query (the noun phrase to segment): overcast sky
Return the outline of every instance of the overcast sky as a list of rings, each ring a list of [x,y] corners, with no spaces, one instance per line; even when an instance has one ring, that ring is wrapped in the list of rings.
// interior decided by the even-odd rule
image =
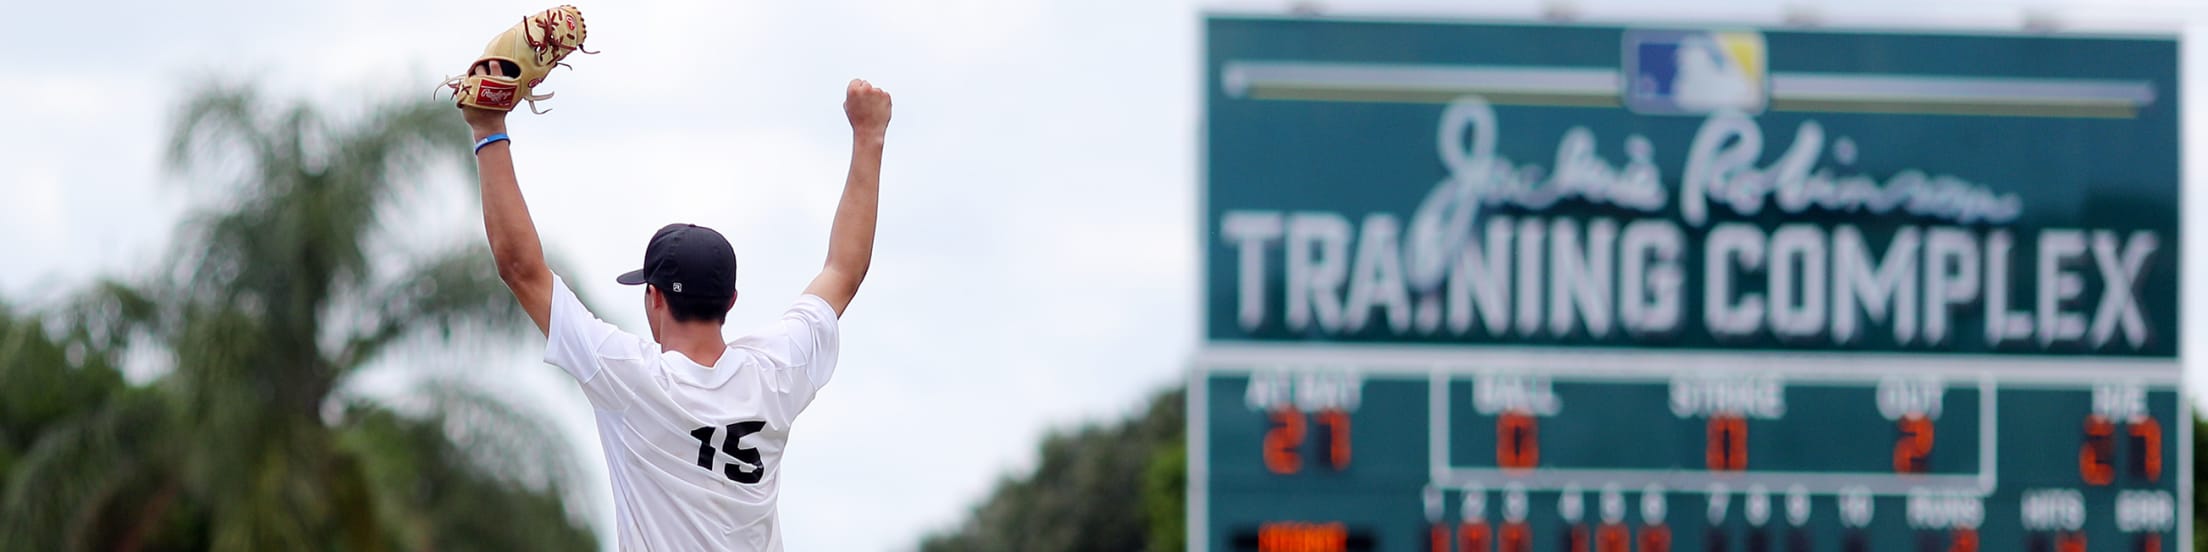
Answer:
[[[581,5],[600,56],[577,56],[549,81],[551,115],[516,114],[510,123],[521,180],[548,250],[577,271],[566,276],[611,322],[642,332],[641,299],[611,278],[638,265],[649,232],[674,220],[715,226],[732,240],[741,258],[741,297],[729,325],[736,332],[771,320],[818,270],[848,155],[848,129],[839,107],[845,80],[863,76],[894,93],[896,106],[885,162],[877,256],[865,288],[844,319],[844,347],[837,377],[799,422],[783,464],[783,525],[792,550],[895,550],[955,521],[1000,477],[1032,466],[1034,442],[1047,430],[1125,413],[1151,392],[1178,383],[1195,343],[1199,18],[1206,7],[1284,11],[1286,2],[932,0],[762,2],[625,0]],[[546,2],[311,2],[215,0],[187,3],[42,2],[16,7],[0,45],[8,60],[0,82],[0,142],[0,299],[34,306],[93,275],[124,273],[162,252],[181,212],[208,197],[158,165],[169,113],[190,85],[210,77],[258,82],[279,99],[315,98],[341,115],[401,94],[424,94],[479,53],[486,38]],[[1837,26],[1890,24],[2014,28],[2031,12],[2079,26],[2178,30],[2203,12],[2182,0],[1916,1],[1798,2]],[[611,508],[585,400],[557,370],[533,360],[541,347],[524,343],[456,371],[492,384],[560,424],[593,477],[594,521],[610,543]],[[396,231],[428,246],[482,239],[470,181],[452,167],[426,178]],[[1789,13],[1781,2],[1612,2],[1574,1],[1575,11],[1596,22],[1641,18],[1772,25]],[[1455,2],[1321,2],[1323,11],[1528,19],[1542,13],[1542,2],[1508,0],[1467,11]],[[2199,241],[2187,229],[2187,285],[2203,286]],[[405,388],[402,377],[384,375],[361,386],[370,395]],[[2191,139],[2187,155],[2201,159],[2201,140]]]

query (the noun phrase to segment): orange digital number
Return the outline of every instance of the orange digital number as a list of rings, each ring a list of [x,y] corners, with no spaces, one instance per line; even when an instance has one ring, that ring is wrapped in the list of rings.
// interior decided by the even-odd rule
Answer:
[[[1582,525],[1574,525],[1567,531],[1564,541],[1566,552],[1588,552],[1590,540],[1586,527]]]
[[[2114,471],[2109,459],[2113,456],[2113,423],[2105,417],[2095,414],[2087,416],[2085,424],[2085,439],[2079,454],[2079,466],[2081,478],[2088,484],[2096,486],[2107,486],[2113,481]]]
[[[1258,538],[1258,549],[1262,552],[1341,552],[1347,550],[1347,530],[1341,522],[1326,523],[1282,522],[1264,523],[1260,528]]]
[[[1272,426],[1264,438],[1263,460],[1267,468],[1274,473],[1283,475],[1295,473],[1300,470],[1301,462],[1299,451],[1305,437],[1305,421],[1301,413],[1289,408],[1283,408],[1273,412],[1271,416]]]
[[[1351,458],[1350,419],[1346,412],[1336,409],[1330,409],[1320,413],[1319,420],[1321,424],[1327,426],[1329,437],[1328,458],[1331,466],[1338,471],[1348,468]]]
[[[1894,470],[1898,473],[1922,473],[1926,471],[1929,458],[1934,442],[1934,424],[1924,416],[1912,413],[1901,418],[1898,422],[1901,435],[1897,440],[1894,448],[1893,459]]]
[[[1671,552],[1671,535],[1667,526],[1658,524],[1645,526],[1639,531],[1639,551],[1644,552]]]
[[[1482,522],[1463,523],[1460,527],[1458,541],[1461,552],[1489,552],[1493,549],[1491,530],[1489,524]]]
[[[1955,530],[1947,552],[1979,552],[1979,537],[1976,530],[1971,528],[1960,528]]]
[[[1500,415],[1497,422],[1497,462],[1500,467],[1508,469],[1531,469],[1538,463],[1539,451],[1536,419],[1528,413],[1516,411],[1507,411]]]
[[[1715,415],[1708,419],[1706,458],[1708,469],[1715,471],[1738,471],[1745,470],[1747,466],[1747,425],[1744,417],[1737,415]]]
[[[1292,408],[1281,408],[1270,413],[1270,428],[1264,437],[1262,454],[1266,468],[1276,474],[1287,475],[1297,473],[1302,467],[1303,446],[1310,430],[1304,414]],[[1327,433],[1322,438],[1328,442],[1326,457],[1328,464],[1337,471],[1346,469],[1351,459],[1351,424],[1349,415],[1346,411],[1329,409],[1318,414],[1317,421]]]
[[[1498,538],[1498,552],[1530,552],[1532,548],[1532,542],[1529,525],[1522,522],[1504,524]]]
[[[1595,548],[1598,552],[1630,552],[1631,537],[1629,529],[1621,524],[1604,524],[1596,531]]]
[[[2156,533],[2142,533],[2137,536],[2135,540],[2134,550],[2137,552],[2162,552],[2163,549],[2161,535]]]
[[[2146,478],[2149,482],[2158,482],[2162,467],[2162,457],[2163,435],[2161,427],[2154,418],[2141,416],[2130,422],[2128,432],[2132,438],[2133,446],[2131,454],[2134,460],[2131,464],[2133,475]]]
[[[2087,543],[2086,536],[2082,533],[2072,533],[2059,536],[2056,540],[2056,548],[2057,552],[2087,552]]]

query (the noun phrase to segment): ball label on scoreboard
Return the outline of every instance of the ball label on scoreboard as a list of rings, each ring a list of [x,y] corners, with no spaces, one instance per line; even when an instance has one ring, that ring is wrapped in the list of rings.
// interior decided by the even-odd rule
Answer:
[[[1561,412],[1563,405],[1554,392],[1549,379],[1544,377],[1509,374],[1487,374],[1480,377],[1474,388],[1473,408],[1479,413],[1485,415],[1497,415],[1508,412],[1537,416],[1554,416]]]
[[[1203,340],[1190,383],[1190,546],[1196,550],[1371,550],[1572,552],[2162,549],[2191,542],[2191,424],[2180,396],[2179,86],[2175,37],[1674,27],[1217,15],[1206,17],[1201,263]]]

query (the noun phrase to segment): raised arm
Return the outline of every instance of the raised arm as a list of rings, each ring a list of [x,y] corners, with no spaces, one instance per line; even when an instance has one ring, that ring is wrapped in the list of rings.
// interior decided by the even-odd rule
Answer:
[[[511,156],[510,139],[487,144],[475,153],[481,190],[484,224],[499,275],[541,332],[548,331],[553,282],[551,273],[545,263],[539,238],[519,187]],[[506,112],[462,107],[462,111],[475,139],[479,141],[491,135],[505,133]]]
[[[879,175],[887,126],[891,117],[891,96],[886,92],[856,78],[848,84],[844,108],[853,131],[853,150],[846,182],[832,225],[827,258],[823,270],[806,289],[806,293],[821,297],[841,316],[856,293],[868,270],[871,260],[876,223]]]

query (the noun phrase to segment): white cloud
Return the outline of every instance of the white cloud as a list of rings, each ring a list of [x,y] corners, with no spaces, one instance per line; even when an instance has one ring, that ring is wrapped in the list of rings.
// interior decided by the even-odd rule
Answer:
[[[9,201],[0,202],[0,233],[11,238],[0,242],[0,258],[46,258],[60,254],[65,227],[61,220],[65,207],[62,178],[58,170],[51,166],[25,165],[12,168]]]

